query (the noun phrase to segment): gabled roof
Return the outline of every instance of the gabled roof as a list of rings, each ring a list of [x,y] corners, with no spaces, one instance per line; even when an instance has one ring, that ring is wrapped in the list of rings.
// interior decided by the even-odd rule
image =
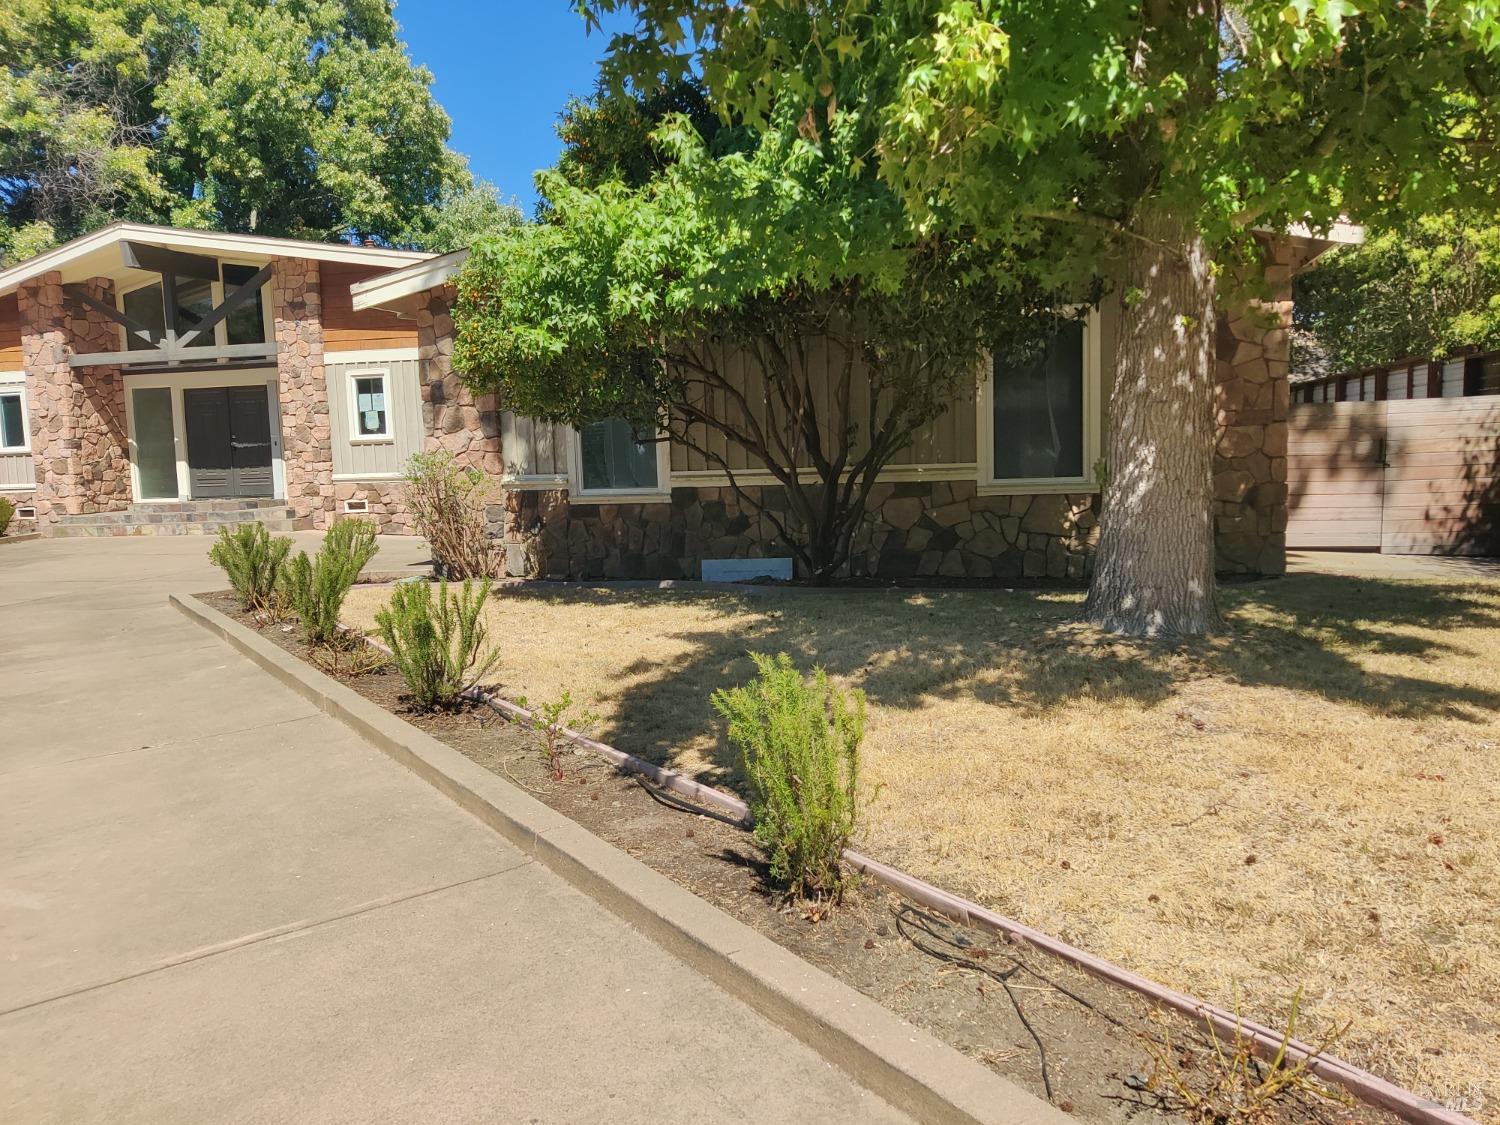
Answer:
[[[399,313],[409,313],[414,298],[423,293],[451,282],[459,273],[470,252],[466,247],[425,261],[406,266],[354,284],[351,288],[353,307],[356,311],[377,308]]]
[[[272,237],[184,229],[117,221],[0,272],[0,297],[9,294],[28,281],[51,271],[61,271],[64,282],[75,282],[102,276],[118,281],[142,274],[125,266],[120,244],[132,242],[192,253],[243,259],[263,263],[279,257],[366,265],[391,269],[423,263],[435,257],[430,253]]]

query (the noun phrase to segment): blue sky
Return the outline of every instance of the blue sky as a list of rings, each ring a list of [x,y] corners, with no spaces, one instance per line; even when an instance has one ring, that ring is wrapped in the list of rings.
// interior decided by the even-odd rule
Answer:
[[[554,163],[560,147],[553,127],[568,96],[590,94],[609,37],[606,32],[589,33],[569,0],[400,0],[395,14],[413,59],[434,73],[433,94],[454,120],[450,146],[469,157],[474,174],[497,184],[504,198],[516,197],[529,215],[536,200],[531,174]]]

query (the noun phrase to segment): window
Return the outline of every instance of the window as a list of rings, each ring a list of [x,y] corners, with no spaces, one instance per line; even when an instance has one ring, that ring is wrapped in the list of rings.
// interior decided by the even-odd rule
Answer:
[[[227,341],[230,345],[241,344],[264,343],[266,339],[266,328],[262,287],[242,305],[229,314],[225,321]],[[228,297],[258,271],[256,266],[225,264],[222,268],[224,297]]]
[[[11,452],[26,451],[29,447],[23,389],[0,390],[0,451]]]
[[[666,495],[667,489],[662,485],[668,475],[665,442],[639,442],[630,423],[622,419],[612,418],[585,426],[577,435],[575,472],[579,492],[605,494],[646,493]]]
[[[259,266],[223,263],[220,267],[221,280],[217,281],[179,277],[174,278],[175,305],[169,322],[162,282],[152,282],[123,293],[118,301],[121,311],[148,329],[151,336],[150,343],[127,331],[124,347],[128,350],[138,350],[162,343],[169,325],[179,338],[190,331],[259,270]],[[212,329],[192,341],[190,347],[211,347],[229,345],[265,344],[269,338],[264,291],[262,286]]]
[[[1036,355],[1017,361],[996,357],[981,397],[981,480],[995,490],[1053,485],[1092,486],[1092,465],[1097,459],[1098,367],[1095,316],[1086,321],[1066,322]]]
[[[122,312],[151,331],[151,344],[159,344],[165,336],[166,323],[164,314],[162,285],[158,282],[134,289],[124,294],[122,300]],[[138,349],[148,346],[139,336],[131,334],[128,338],[127,349]]]
[[[353,416],[352,439],[358,441],[371,441],[388,439],[390,435],[386,396],[386,373],[366,373],[352,375]]]
[[[213,309],[216,303],[214,299],[214,284],[209,281],[177,277],[174,285],[177,306],[175,319],[176,329],[179,337],[193,330]],[[207,331],[194,339],[188,347],[212,347],[215,343],[216,331]]]

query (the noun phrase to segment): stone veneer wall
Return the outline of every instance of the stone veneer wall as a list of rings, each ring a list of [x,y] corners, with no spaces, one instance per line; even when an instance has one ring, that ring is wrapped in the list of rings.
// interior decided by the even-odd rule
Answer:
[[[1219,318],[1217,337],[1217,422],[1219,426],[1214,468],[1214,509],[1217,567],[1221,573],[1281,574],[1286,567],[1288,413],[1290,404],[1289,344],[1292,313],[1291,280],[1303,252],[1291,243],[1281,243],[1266,272],[1275,296]]]
[[[335,516],[342,515],[345,510],[345,502],[351,499],[363,499],[369,503],[368,513],[356,513],[362,518],[373,520],[377,525],[380,534],[406,535],[416,533],[402,495],[403,487],[400,481],[384,482],[334,482]]]
[[[871,515],[859,539],[851,569],[856,576],[1083,579],[1089,571],[1097,532],[1097,498],[1091,495],[979,496],[972,480],[881,484],[871,498]],[[1275,297],[1220,316],[1217,340],[1218,432],[1214,468],[1214,516],[1219,570],[1229,573],[1282,573],[1285,559],[1290,282],[1302,251],[1283,244],[1268,271]],[[700,559],[784,555],[769,525],[726,487],[674,487],[670,504],[570,504],[566,490],[516,490],[501,494],[491,509],[491,526],[529,573],[552,577],[697,577]],[[450,449],[459,461],[498,478],[503,468],[498,411],[493,395],[474,396],[452,370],[453,287],[431,292],[417,314],[423,372],[422,399],[428,449]],[[372,495],[372,515],[393,526],[405,516],[398,499],[381,491],[379,513],[371,486],[357,486]],[[754,492],[764,502],[777,504],[779,489],[765,485]]]
[[[887,578],[1022,578],[1083,579],[1088,572],[1097,524],[1094,497],[1087,495],[979,496],[974,481],[882,483],[871,493],[870,516],[858,540],[851,569],[854,575]],[[698,578],[701,558],[786,557],[790,553],[777,547],[771,525],[727,487],[673,488],[670,503],[628,504],[570,504],[564,490],[511,491],[507,495],[507,541],[523,547],[535,575],[553,578]],[[774,510],[785,503],[780,486],[755,486],[749,492]]]
[[[123,381],[116,364],[73,369],[69,361],[73,354],[117,349],[119,335],[109,319],[65,297],[60,274],[53,271],[21,286],[18,297],[36,487],[31,496],[10,495],[14,503],[35,502],[39,525],[55,524],[64,516],[116,510],[128,507],[132,499]],[[113,290],[107,279],[93,279],[85,283],[90,294],[102,302],[113,303]]]
[[[452,357],[455,333],[452,309],[456,293],[451,284],[426,293],[416,313],[421,374],[422,409],[427,451],[448,450],[461,465],[479,469],[497,480],[503,473],[499,411],[494,394],[475,395],[453,370]]]
[[[336,514],[331,427],[325,372],[319,263],[305,259],[276,259],[269,284],[278,352],[277,363],[287,503],[299,517],[311,519],[314,528],[325,528]]]

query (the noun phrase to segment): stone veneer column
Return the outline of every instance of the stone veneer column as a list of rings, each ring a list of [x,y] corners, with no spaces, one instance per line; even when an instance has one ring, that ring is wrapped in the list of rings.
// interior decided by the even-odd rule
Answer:
[[[451,285],[426,293],[416,315],[421,370],[423,414],[427,451],[447,450],[464,466],[479,469],[498,479],[503,471],[499,414],[495,394],[475,395],[452,368],[455,327],[452,313],[455,291]]]
[[[452,311],[457,292],[451,284],[425,293],[416,311],[423,418],[426,451],[448,450],[459,465],[480,470],[497,483],[504,473],[499,404],[494,394],[474,394],[453,369],[453,351],[456,332]],[[497,488],[488,498],[487,513],[491,534],[497,538],[512,539],[516,513],[508,510],[509,495]]]
[[[311,519],[315,528],[327,527],[335,510],[330,417],[326,382],[319,264],[315,261],[297,259],[276,259],[270,284],[278,354],[277,359],[283,455],[285,464],[287,503],[299,517]]]
[[[1225,573],[1276,574],[1285,572],[1285,534],[1287,519],[1287,424],[1290,401],[1289,372],[1289,343],[1292,312],[1291,279],[1301,260],[1301,251],[1288,241],[1277,244],[1266,274],[1273,297],[1220,313],[1217,337],[1217,441],[1214,470],[1214,512],[1218,570]]]
[[[64,516],[123,509],[132,502],[123,381],[117,364],[74,369],[69,362],[74,354],[118,349],[119,334],[108,319],[65,297],[60,273],[51,272],[23,285],[18,293],[33,456],[38,480],[34,496],[39,525],[54,524]],[[112,285],[103,278],[84,283],[93,297],[112,304]]]

